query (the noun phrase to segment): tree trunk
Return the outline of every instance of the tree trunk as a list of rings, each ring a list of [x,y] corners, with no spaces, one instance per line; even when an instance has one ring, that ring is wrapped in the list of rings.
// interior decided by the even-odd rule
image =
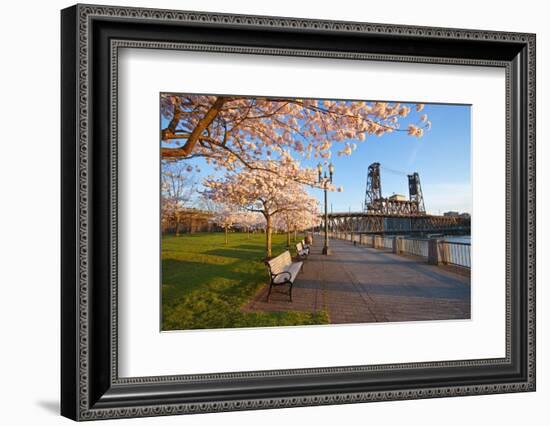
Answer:
[[[294,242],[296,242],[297,236],[297,231],[298,230],[294,229]]]
[[[272,257],[272,227],[271,216],[266,216],[266,255],[267,259]]]
[[[225,243],[227,246],[228,242],[228,227],[226,226],[224,227],[225,233]]]
[[[287,232],[287,247],[290,247],[290,243],[291,239],[290,234],[290,230],[288,227]]]
[[[179,218],[180,217],[176,216],[175,233],[176,236],[179,236]]]

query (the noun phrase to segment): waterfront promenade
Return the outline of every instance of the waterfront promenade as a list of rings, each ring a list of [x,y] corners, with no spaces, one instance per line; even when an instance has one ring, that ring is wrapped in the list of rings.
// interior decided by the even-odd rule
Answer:
[[[424,259],[393,254],[390,250],[377,249],[358,245],[354,246],[351,242],[334,239],[330,241],[332,256],[321,255],[322,238],[317,237],[312,248],[312,252],[304,264],[303,270],[295,281],[293,292],[293,302],[289,302],[287,295],[274,290],[268,304],[266,300],[267,286],[264,286],[242,310],[247,312],[262,311],[305,311],[312,312],[326,310],[331,323],[352,323],[463,319],[470,319],[470,279],[468,274],[461,274],[441,266],[430,265]]]

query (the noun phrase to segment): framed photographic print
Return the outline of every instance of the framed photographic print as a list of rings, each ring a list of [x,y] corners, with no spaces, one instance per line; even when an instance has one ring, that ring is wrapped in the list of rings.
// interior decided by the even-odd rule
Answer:
[[[134,417],[528,391],[535,391],[535,36],[530,34],[83,5],[62,10],[62,415],[77,420]]]

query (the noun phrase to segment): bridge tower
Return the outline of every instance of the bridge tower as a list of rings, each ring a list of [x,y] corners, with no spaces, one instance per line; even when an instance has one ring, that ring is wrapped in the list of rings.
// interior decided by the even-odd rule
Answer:
[[[408,175],[409,193],[409,199],[416,204],[418,211],[417,213],[421,214],[425,213],[425,208],[423,196],[420,181],[419,174],[416,172],[412,173],[414,174]]]
[[[363,211],[365,212],[374,209],[378,201],[382,199],[381,183],[380,170],[380,163],[376,162],[370,165],[368,169],[365,199]]]

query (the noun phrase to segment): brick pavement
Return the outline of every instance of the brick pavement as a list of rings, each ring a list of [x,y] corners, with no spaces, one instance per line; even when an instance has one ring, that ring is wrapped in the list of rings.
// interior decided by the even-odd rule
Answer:
[[[262,287],[249,304],[243,307],[243,311],[303,311],[312,312],[327,309],[331,324],[350,323],[410,321],[456,319],[470,319],[470,278],[441,267],[430,265],[417,258],[394,255],[390,251],[357,246],[347,241],[331,240],[332,255],[327,257],[321,254],[322,238],[317,237],[310,256],[305,262],[303,271],[295,281],[293,292],[293,302],[288,302],[288,296],[274,288],[269,303],[266,302],[267,286]]]

